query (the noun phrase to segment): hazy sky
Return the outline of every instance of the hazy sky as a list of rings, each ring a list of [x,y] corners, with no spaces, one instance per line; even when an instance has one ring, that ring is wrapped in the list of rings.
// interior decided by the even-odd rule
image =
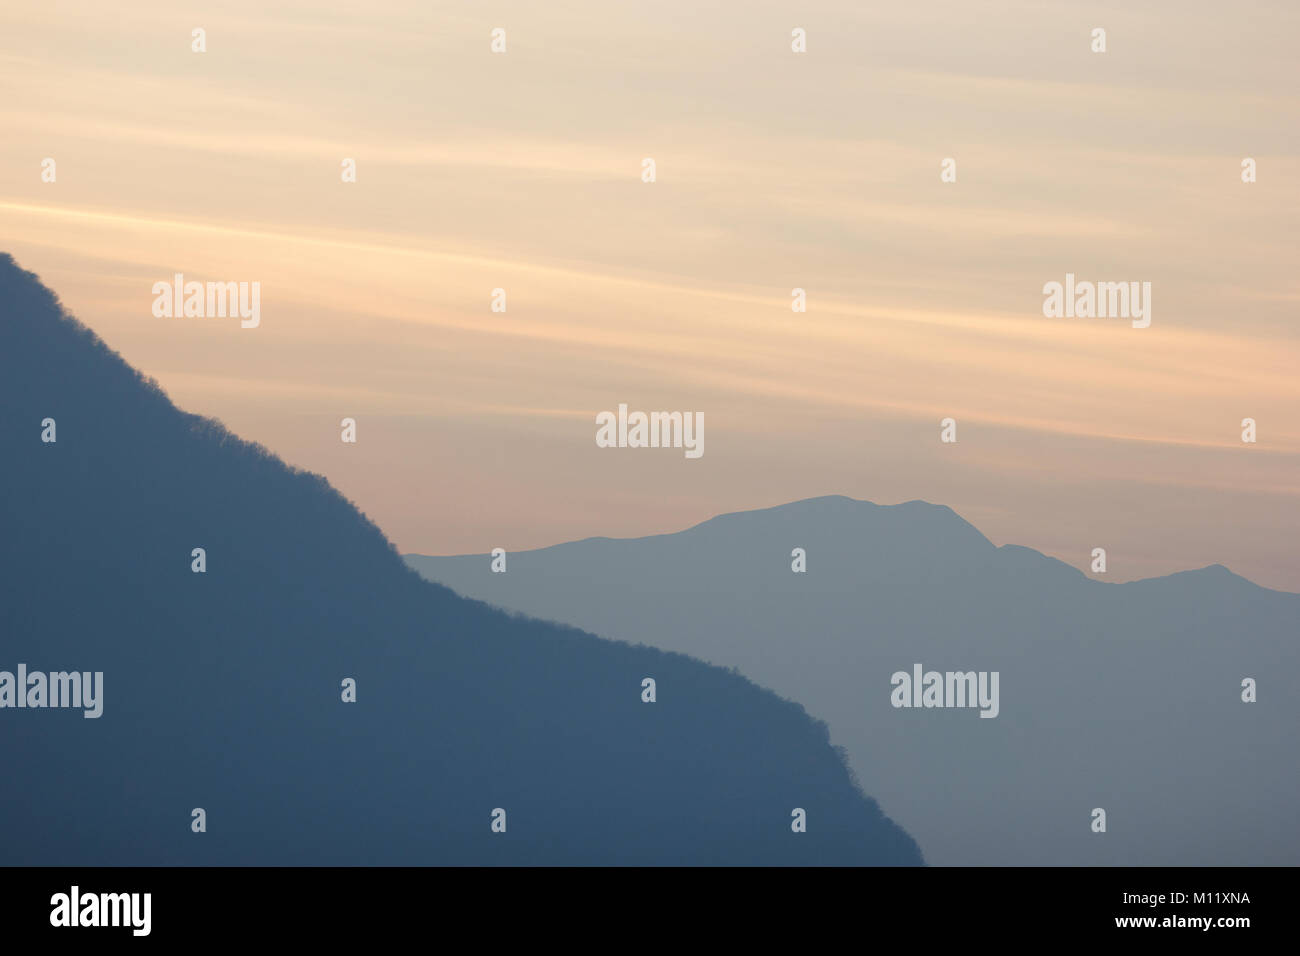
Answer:
[[[1261,583],[1300,592],[1300,270],[1298,7],[1293,3],[1018,3],[706,2],[182,2],[6,4],[0,11],[0,245],[57,291],[67,306],[188,410],[214,416],[295,464],[325,474],[406,552],[449,553],[528,548],[591,535],[625,536],[678,530],[713,515],[832,492],[887,503],[919,498],[950,505],[998,543],[1023,543],[1086,569],[1092,547],[1106,547],[1113,581],[1220,563]],[[617,407],[703,412],[706,454],[690,461],[678,450],[597,448],[594,416]],[[1070,272],[1082,280],[1151,282],[1152,326],[1135,330],[1126,319],[1044,319],[1042,286]],[[228,319],[154,318],[152,284],[180,272],[196,280],[261,282],[261,327]],[[358,443],[340,442],[342,417],[358,420]],[[939,442],[943,417],[957,419],[957,444]],[[1242,158],[1257,160],[1258,183],[1241,183]],[[507,53],[490,53],[492,28],[506,29]],[[807,289],[808,312],[791,312],[792,288]],[[1244,417],[1258,421],[1258,443],[1240,441]],[[343,158],[356,158],[357,183],[340,182]],[[790,52],[793,28],[807,30],[807,53]],[[956,159],[957,183],[939,181],[943,158]],[[1106,29],[1107,52],[1090,52],[1092,28]],[[641,182],[642,158],[656,160],[657,182]],[[191,30],[202,27],[208,52],[191,53]],[[57,182],[41,182],[43,158],[57,161]],[[507,291],[505,314],[488,309],[496,287]]]

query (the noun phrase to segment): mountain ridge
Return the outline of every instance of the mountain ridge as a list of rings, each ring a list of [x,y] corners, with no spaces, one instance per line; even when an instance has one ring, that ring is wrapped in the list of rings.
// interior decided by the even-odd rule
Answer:
[[[547,552],[572,546],[602,542],[611,543],[644,541],[671,537],[696,531],[727,519],[749,516],[756,517],[789,509],[792,515],[801,506],[813,503],[834,501],[868,506],[873,509],[897,509],[920,505],[938,514],[950,516],[955,520],[954,529],[968,529],[997,551],[1005,551],[1009,554],[1023,554],[1060,567],[1097,584],[1116,587],[1168,579],[1179,575],[1223,571],[1233,578],[1259,589],[1284,594],[1300,594],[1259,584],[1217,562],[1198,568],[1183,569],[1165,574],[1116,582],[1089,576],[1086,572],[1062,560],[1030,546],[1011,543],[995,545],[975,524],[947,505],[916,498],[890,505],[840,494],[829,494],[797,499],[781,504],[724,513],[704,519],[679,530],[642,535],[620,536],[592,535],[533,548],[518,549],[509,553],[514,554]],[[402,552],[403,559],[418,558],[438,559],[451,558],[484,557],[489,552],[467,552],[440,554],[420,551]]]
[[[291,466],[211,419],[177,409],[155,381],[132,367],[10,256],[1,256],[0,281],[0,447],[7,449],[0,489],[0,669],[103,672],[103,710],[96,719],[50,707],[0,708],[0,759],[24,785],[0,788],[0,863],[8,865],[270,865],[923,864],[919,848],[860,788],[821,721],[743,677],[685,656],[510,614],[419,578],[375,524],[322,477]],[[791,832],[792,808],[807,809],[807,831]],[[658,681],[658,701],[643,703],[641,680]],[[55,421],[54,441],[41,440],[47,418]],[[491,829],[500,807],[506,831]]]

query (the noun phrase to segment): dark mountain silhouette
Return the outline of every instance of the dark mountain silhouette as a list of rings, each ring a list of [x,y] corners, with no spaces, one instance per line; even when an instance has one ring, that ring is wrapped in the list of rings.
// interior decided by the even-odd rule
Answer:
[[[856,786],[821,722],[737,674],[672,653],[603,640],[569,628],[511,616],[422,580],[368,520],[318,476],[290,468],[261,447],[241,441],[215,421],[185,413],[61,308],[39,281],[6,257],[0,259],[0,581],[0,670],[104,672],[103,717],[85,720],[80,710],[0,709],[0,862],[8,864],[917,864],[917,846]],[[207,573],[191,572],[191,549],[206,548]],[[191,833],[191,809],[207,811],[207,833]],[[657,680],[657,703],[641,702],[643,677]],[[807,810],[807,833],[791,832],[792,809]],[[341,681],[357,680],[357,703],[341,702]],[[507,810],[505,834],[489,829],[495,807]],[[41,422],[55,419],[57,442],[42,443]]]
[[[728,665],[825,719],[869,793],[916,838],[932,864],[1300,864],[1300,763],[1297,758],[1300,595],[1263,589],[1219,566],[1129,584],[1106,583],[1027,547],[996,546],[948,508],[917,501],[886,507],[838,496],[714,518],[681,533],[626,540],[596,538],[508,556],[507,573],[491,573],[488,556],[407,557],[427,577],[497,605]],[[1000,714],[984,720],[973,710],[895,709],[890,676],[919,662],[929,671],[999,671]],[[791,573],[791,550],[807,550],[807,573]],[[1242,702],[1244,678],[1258,681],[1258,702]],[[1107,811],[1107,832],[1091,832],[1093,808]]]

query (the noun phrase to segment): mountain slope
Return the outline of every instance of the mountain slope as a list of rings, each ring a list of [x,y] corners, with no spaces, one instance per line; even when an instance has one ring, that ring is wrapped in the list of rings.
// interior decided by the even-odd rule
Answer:
[[[917,502],[884,507],[839,496],[717,517],[681,533],[626,540],[592,539],[507,556],[507,573],[492,573],[487,555],[406,558],[428,578],[497,605],[729,665],[829,722],[833,742],[846,748],[861,782],[918,841],[934,864],[1300,864],[1300,824],[1294,815],[1300,784],[1293,733],[1300,722],[1296,675],[1300,672],[1300,596],[1260,588],[1218,566],[1136,583],[1106,584],[1028,548],[994,545],[948,508]],[[969,709],[893,707],[891,676],[919,663],[927,670],[999,672],[1000,713],[988,720]],[[1241,680],[1258,680],[1258,702],[1243,703]],[[807,551],[807,572],[791,572],[793,548]],[[1107,832],[1091,831],[1093,808],[1107,812]]]
[[[918,848],[856,787],[821,723],[736,674],[671,653],[607,641],[567,628],[510,616],[419,579],[371,523],[319,477],[293,469],[210,420],[184,413],[60,308],[35,277],[0,256],[0,581],[0,671],[103,671],[103,716],[52,708],[0,709],[0,862],[8,864],[676,864],[917,864]],[[658,681],[658,702],[641,702],[642,678]],[[791,810],[807,810],[807,833],[791,832]],[[193,808],[206,810],[206,833],[191,832]],[[494,808],[506,809],[506,833],[490,830]],[[341,701],[343,679],[356,679],[356,703]],[[190,570],[194,548],[206,549],[206,572]],[[56,420],[56,442],[40,440],[46,418]]]

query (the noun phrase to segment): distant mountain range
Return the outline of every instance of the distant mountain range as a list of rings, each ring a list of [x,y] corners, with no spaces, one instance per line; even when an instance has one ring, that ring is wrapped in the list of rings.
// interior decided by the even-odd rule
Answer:
[[[4,255],[0,273],[0,704],[27,690],[30,707],[0,706],[0,863],[53,865],[268,864],[919,864],[917,845],[858,788],[821,722],[738,674],[665,651],[604,640],[567,627],[510,616],[420,579],[376,528],[321,477],[294,469],[211,420],[183,412],[86,328],[62,312],[53,294]],[[103,673],[98,717],[48,705],[55,672]],[[645,678],[656,681],[657,700],[643,702]]]
[[[1266,590],[1217,566],[1129,584],[1105,583],[1026,547],[995,546],[952,510],[918,501],[887,507],[843,497],[821,497],[763,510],[724,515],[679,533],[624,540],[596,538],[506,556],[506,573],[492,573],[489,555],[405,558],[420,573],[461,593],[508,609],[733,667],[830,723],[832,742],[846,748],[860,781],[917,840],[933,864],[1300,864],[1300,761],[1297,756],[1300,595]],[[923,671],[999,673],[998,714],[985,720],[973,708],[895,707],[893,674],[912,674],[919,663]],[[806,573],[792,572],[796,547],[806,552]],[[1257,702],[1242,701],[1247,678],[1257,681]],[[1106,832],[1093,832],[1097,808],[1105,811]]]

